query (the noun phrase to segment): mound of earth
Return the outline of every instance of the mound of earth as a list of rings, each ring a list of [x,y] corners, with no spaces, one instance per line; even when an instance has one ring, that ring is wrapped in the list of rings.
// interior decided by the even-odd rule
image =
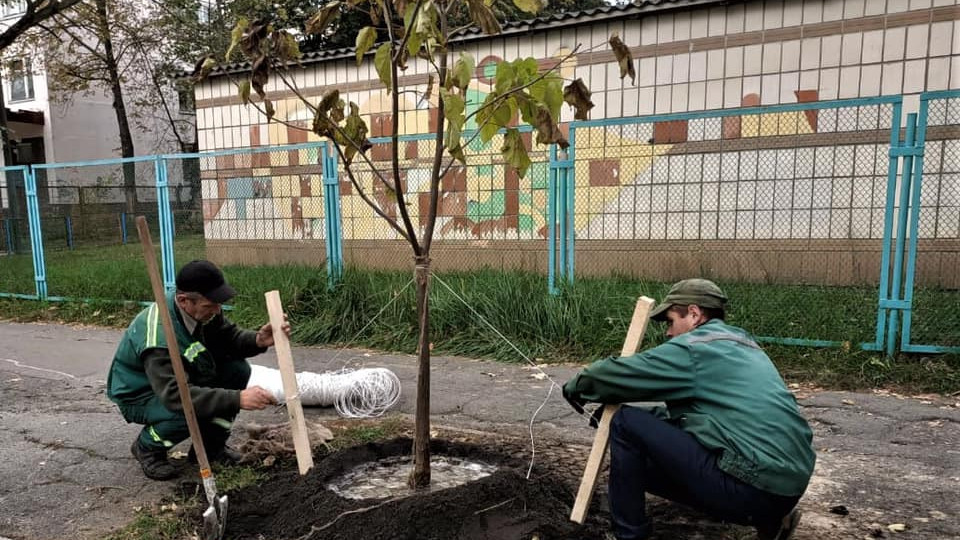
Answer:
[[[404,498],[353,500],[342,498],[328,488],[327,484],[358,465],[390,457],[411,455],[412,440],[404,438],[342,450],[318,461],[307,475],[301,476],[294,470],[284,470],[263,483],[231,493],[226,536],[235,539],[298,539],[353,540],[357,539],[478,540],[550,540],[554,539],[601,540],[609,528],[608,515],[595,500],[589,521],[581,527],[568,520],[575,494],[567,480],[547,471],[526,480],[526,465],[515,457],[473,444],[435,440],[431,444],[433,453],[499,465],[499,469],[491,475],[460,486],[431,492],[419,492]]]

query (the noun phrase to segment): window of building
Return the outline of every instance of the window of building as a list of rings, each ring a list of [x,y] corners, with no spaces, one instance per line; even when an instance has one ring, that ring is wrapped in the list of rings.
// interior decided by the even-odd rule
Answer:
[[[10,94],[10,101],[20,101],[29,100],[34,98],[34,92],[33,77],[26,65],[25,60],[13,60],[10,64],[10,83],[11,87]]]

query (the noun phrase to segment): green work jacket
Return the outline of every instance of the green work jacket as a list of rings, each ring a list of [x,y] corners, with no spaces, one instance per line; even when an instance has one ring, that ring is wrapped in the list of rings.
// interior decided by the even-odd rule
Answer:
[[[192,336],[188,331],[175,304],[174,293],[167,293],[165,309],[169,311],[188,382],[193,405],[199,418],[234,417],[240,411],[240,390],[217,388],[217,366],[226,362],[241,361],[267,350],[256,345],[256,332],[240,329],[220,313],[205,324],[198,323]],[[157,304],[153,303],[138,314],[125,332],[119,344],[113,360],[107,382],[107,396],[118,405],[143,405],[155,395],[169,410],[183,410]]]
[[[744,482],[770,493],[786,496],[802,495],[808,485],[815,463],[811,429],[800,413],[794,396],[790,393],[770,359],[747,333],[720,320],[712,320],[691,331],[680,335],[659,346],[631,356],[604,358],[592,364],[564,385],[565,395],[599,403],[665,402],[671,422],[692,435],[705,447],[719,454],[718,464],[721,469]]]

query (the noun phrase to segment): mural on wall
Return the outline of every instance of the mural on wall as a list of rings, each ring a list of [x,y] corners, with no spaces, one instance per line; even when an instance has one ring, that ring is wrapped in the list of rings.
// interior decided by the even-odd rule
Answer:
[[[658,163],[696,151],[695,145],[709,141],[810,134],[818,131],[818,111],[803,112],[670,121],[577,129],[575,162],[576,230],[579,237],[639,238],[635,223],[610,225],[610,216],[644,210],[641,203],[651,206],[649,198],[642,202],[631,187],[657,182]],[[205,231],[208,238],[253,239],[322,239],[324,211],[318,149],[312,148],[277,152],[248,152],[205,159],[203,165]],[[437,238],[451,240],[496,239],[528,240],[547,237],[548,149],[532,144],[532,133],[524,133],[533,163],[524,179],[501,161],[499,136],[484,144],[477,138],[470,143],[466,166],[454,165],[442,180],[438,209]],[[428,190],[434,140],[415,140],[401,143],[401,185],[407,196],[411,216],[418,224],[429,206]],[[344,170],[339,173],[344,239],[394,239],[398,236],[357,196]],[[404,135],[436,132],[436,95],[424,100],[425,86],[405,88],[402,98],[399,132]],[[281,123],[247,125],[249,145],[255,148],[318,141],[314,134]],[[389,136],[394,126],[388,96],[382,90],[360,100],[361,113],[368,118],[372,138]],[[482,103],[492,85],[499,57],[492,55],[479,60],[467,109]],[[380,182],[361,165],[354,168],[358,180],[389,216],[396,216],[395,202]],[[310,114],[297,99],[277,101],[277,117],[307,126]],[[375,143],[368,156],[383,171],[389,171],[390,145]],[[562,78],[574,78],[577,58],[571,56],[560,68]],[[817,101],[816,90],[795,91],[796,102]],[[757,94],[746,94],[741,101],[745,107],[760,105]],[[560,48],[547,63],[563,58],[570,51]],[[472,119],[465,129],[477,129]],[[569,133],[570,126],[567,122],[561,127]]]

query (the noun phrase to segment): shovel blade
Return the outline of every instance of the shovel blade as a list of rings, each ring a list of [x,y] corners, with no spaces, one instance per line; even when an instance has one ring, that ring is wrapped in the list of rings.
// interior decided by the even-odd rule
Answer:
[[[225,532],[228,504],[227,495],[213,498],[213,504],[206,509],[203,514],[203,540],[218,540],[222,539]]]

